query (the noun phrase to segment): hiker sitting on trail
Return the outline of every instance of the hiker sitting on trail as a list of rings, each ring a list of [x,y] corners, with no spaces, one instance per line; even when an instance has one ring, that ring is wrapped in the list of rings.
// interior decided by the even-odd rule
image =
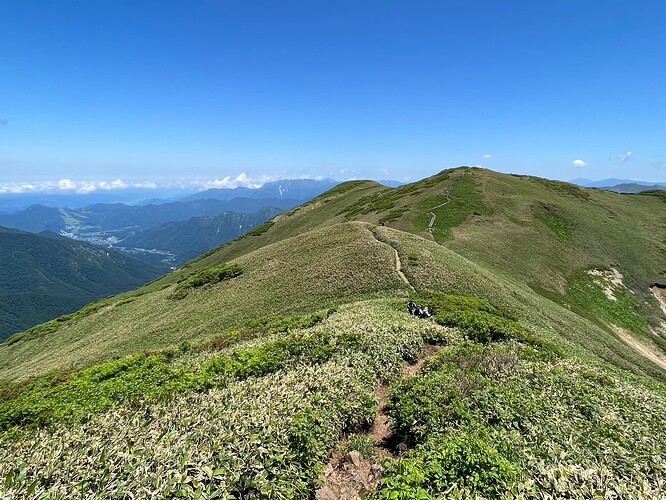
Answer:
[[[414,301],[409,301],[408,306],[408,311],[411,315],[415,315],[418,307]]]
[[[420,318],[424,318],[431,317],[431,314],[427,306],[424,308],[422,308],[413,301],[409,301],[408,306],[408,312],[411,314],[416,316]]]

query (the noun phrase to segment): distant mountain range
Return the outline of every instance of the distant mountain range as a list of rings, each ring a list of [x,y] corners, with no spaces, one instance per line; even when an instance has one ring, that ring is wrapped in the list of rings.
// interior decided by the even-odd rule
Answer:
[[[666,184],[645,185],[641,184],[633,183],[623,183],[613,186],[607,187],[603,187],[603,189],[620,193],[641,193],[646,191],[659,190],[666,190]]]
[[[232,200],[203,199],[187,201],[172,202],[159,205],[136,206],[121,204],[98,204],[74,209],[49,207],[34,205],[14,214],[0,215],[0,225],[16,228],[35,233],[47,230],[76,237],[84,238],[86,234],[93,232],[109,232],[175,221],[183,221],[195,217],[212,216],[228,211],[243,213],[254,213],[268,206],[283,209],[292,208],[301,202],[297,200],[268,198],[237,198]]]
[[[93,300],[137,287],[160,275],[159,269],[125,254],[67,238],[49,232],[38,234],[0,227],[0,326],[0,341],[13,333],[58,316],[75,311]]]
[[[650,190],[661,190],[666,189],[666,182],[654,182],[612,178],[595,181],[584,178],[578,178],[569,182],[585,187],[594,187],[622,193],[637,193]]]
[[[122,240],[118,240],[115,246],[132,249],[151,249],[173,255],[172,264],[178,266],[200,255],[213,248],[237,237],[258,226],[283,211],[273,207],[267,207],[253,214],[246,214],[229,211],[213,216],[194,217],[186,221],[173,221],[158,225],[131,230]]]
[[[213,189],[197,192],[196,188],[131,188],[107,190],[99,189],[89,193],[73,193],[59,192],[55,193],[41,192],[17,193],[0,193],[0,214],[11,214],[37,204],[49,207],[59,207],[78,208],[98,204],[120,203],[132,205],[156,205],[176,201],[186,201],[191,195],[191,199],[231,199],[240,197],[251,198],[264,198],[293,199],[303,201],[313,197],[333,187],[339,182],[331,179],[316,180],[312,179],[291,179],[272,182],[265,184],[260,188],[255,189],[242,187],[231,189]]]
[[[180,200],[146,205],[130,205],[119,203],[94,204],[76,208],[47,206],[40,204],[33,205],[15,213],[0,215],[0,225],[36,233],[48,231],[96,244],[119,249],[159,267],[165,271],[253,228],[285,209],[289,209],[326,191],[338,183],[333,180],[296,179],[271,182],[259,188],[212,189],[200,192]]]
[[[24,209],[32,205],[38,204],[50,207],[61,207],[78,208],[90,205],[104,203],[123,203],[132,205],[143,204],[158,204],[178,200],[197,191],[193,189],[185,189],[163,188],[154,189],[142,188],[126,188],[128,189],[99,190],[89,193],[0,193],[0,214],[10,214]]]
[[[330,189],[340,182],[330,179],[317,180],[311,179],[294,179],[292,180],[283,180],[265,183],[261,188],[254,189],[245,187],[239,187],[231,189],[209,189],[186,197],[181,200],[185,201],[209,199],[224,200],[232,200],[239,197],[252,199],[265,198],[285,199],[305,201],[314,197]]]

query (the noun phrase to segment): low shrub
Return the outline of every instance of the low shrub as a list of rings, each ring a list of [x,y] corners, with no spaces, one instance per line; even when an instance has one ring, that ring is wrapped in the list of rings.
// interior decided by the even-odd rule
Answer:
[[[479,495],[488,498],[498,498],[516,478],[516,472],[510,461],[494,448],[490,437],[484,430],[463,429],[452,431],[436,439],[430,440],[411,451],[404,457],[390,463],[381,482],[377,493],[370,498],[376,499],[439,498],[438,493],[450,491],[455,487],[464,493],[467,498]]]
[[[207,285],[212,285],[241,275],[243,271],[238,265],[234,264],[229,265],[223,264],[218,266],[203,269],[195,273],[180,280],[177,284],[171,298],[177,299],[181,299],[185,297],[190,289]]]
[[[358,451],[363,457],[367,459],[375,457],[376,453],[375,448],[375,443],[372,438],[365,434],[352,433],[348,437],[343,450],[343,456],[352,451]]]

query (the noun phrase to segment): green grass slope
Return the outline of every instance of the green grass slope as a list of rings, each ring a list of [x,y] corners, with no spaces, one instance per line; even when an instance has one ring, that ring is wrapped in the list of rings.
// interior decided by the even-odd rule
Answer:
[[[488,268],[526,283],[536,292],[589,316],[604,324],[609,321],[666,347],[663,337],[650,335],[663,320],[659,305],[650,292],[650,285],[666,282],[666,270],[663,264],[666,253],[666,221],[664,199],[659,194],[623,195],[602,190],[581,188],[571,184],[532,177],[501,174],[479,168],[459,168],[441,172],[427,179],[396,188],[390,188],[366,181],[344,183],[306,204],[283,214],[239,240],[221,247],[190,265],[194,268],[209,266],[232,259],[249,251],[307,230],[353,220],[395,228],[434,241]],[[625,306],[620,314],[608,313],[614,307],[599,290],[605,285],[590,275],[588,271],[612,269],[620,273],[621,283],[612,286]],[[167,279],[176,279],[180,271]]]
[[[666,421],[666,367],[658,325],[665,318],[648,286],[663,282],[664,206],[661,196],[621,195],[537,179],[461,167],[394,190],[371,182],[347,182],[134,292],[113,297],[77,313],[26,332],[0,346],[0,482],[5,493],[16,497],[255,498],[311,498],[315,489],[329,483],[331,457],[356,446],[383,471],[368,493],[370,498],[659,498],[666,483]],[[417,319],[405,311],[409,298],[432,308],[433,318]],[[380,441],[373,426],[387,416],[391,439]]]

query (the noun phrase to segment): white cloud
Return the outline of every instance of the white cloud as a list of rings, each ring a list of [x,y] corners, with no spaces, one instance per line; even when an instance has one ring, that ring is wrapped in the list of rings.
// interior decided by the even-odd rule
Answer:
[[[156,189],[160,186],[154,182],[142,182],[144,183],[139,183],[133,184],[133,187],[137,188],[150,189]]]
[[[94,182],[87,182],[83,181],[85,182],[81,182],[76,190],[77,193],[82,194],[87,194],[96,191],[98,187],[96,183]]]
[[[492,157],[492,155],[488,154],[484,154],[483,157],[484,159],[488,159]]]
[[[632,155],[632,153],[633,152],[629,151],[625,153],[621,155],[620,154],[619,161],[621,163],[623,163],[630,159]]]
[[[579,159],[572,161],[571,165],[576,168],[580,168],[586,166],[586,165],[585,161]]]
[[[76,188],[76,184],[72,181],[69,179],[62,179],[58,181],[57,186],[59,190],[75,190]]]
[[[208,181],[196,181],[190,182],[188,187],[199,187],[200,189],[221,188],[233,189],[239,187],[246,187],[252,189],[257,189],[267,182],[278,179],[273,177],[263,176],[258,179],[251,179],[244,172],[233,178],[227,176],[222,179],[216,179]]]
[[[263,176],[256,178],[251,178],[244,172],[234,177],[230,176],[219,179],[167,179],[154,181],[150,180],[144,180],[132,182],[125,181],[121,179],[88,181],[84,180],[67,179],[39,181],[23,181],[0,183],[0,194],[47,193],[57,194],[68,193],[86,194],[101,190],[108,191],[130,189],[157,189],[164,188],[173,189],[204,190],[212,188],[226,188],[247,187],[253,189],[259,188],[268,182],[287,177]],[[307,175],[300,178],[312,178]]]

